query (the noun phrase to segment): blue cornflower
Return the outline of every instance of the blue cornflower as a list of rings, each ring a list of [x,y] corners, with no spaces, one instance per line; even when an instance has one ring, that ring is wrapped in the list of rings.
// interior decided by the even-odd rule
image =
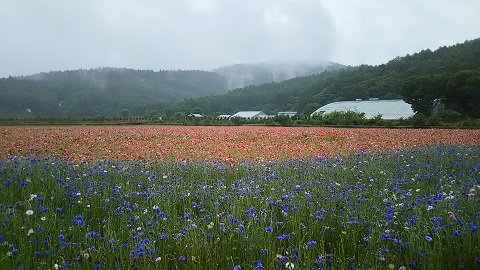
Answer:
[[[473,222],[470,222],[468,223],[471,228],[472,233],[473,232],[476,232],[478,229],[477,225]]]
[[[290,234],[281,234],[277,236],[277,239],[280,240],[284,240],[290,238]]]
[[[234,270],[242,270],[241,266],[239,265],[235,265],[233,269]]]
[[[64,240],[65,238],[66,237],[62,234],[58,235],[58,237],[60,240]]]
[[[312,246],[316,244],[316,241],[312,240],[312,241],[307,242],[307,246]]]
[[[268,251],[265,249],[261,249],[260,252],[260,254],[264,254]]]
[[[266,227],[265,229],[265,233],[266,232],[270,233],[273,232],[273,228],[269,227]]]
[[[261,270],[262,268],[262,264],[260,260],[255,260],[257,261],[253,261],[252,263],[257,266],[257,270]]]
[[[425,238],[425,239],[427,242],[431,242],[433,239],[429,236],[427,235]]]
[[[178,261],[187,261],[187,258],[183,256],[180,256],[178,259]]]

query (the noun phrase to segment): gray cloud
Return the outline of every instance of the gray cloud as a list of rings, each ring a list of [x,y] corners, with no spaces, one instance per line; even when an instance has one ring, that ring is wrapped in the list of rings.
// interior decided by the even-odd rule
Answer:
[[[443,0],[368,1],[350,0],[323,1],[317,0],[192,0],[161,1],[147,0],[143,1],[109,0],[60,1],[47,0],[43,1],[6,1],[0,11],[0,23],[3,27],[0,45],[0,77],[26,75],[44,71],[100,67],[107,66],[141,69],[201,69],[208,70],[224,65],[248,62],[303,60],[319,61],[324,60],[353,65],[364,64],[379,64],[392,58],[428,48],[435,49],[439,46],[450,45],[480,36],[480,20],[476,19],[475,11],[480,9],[480,2],[475,0],[454,2]]]

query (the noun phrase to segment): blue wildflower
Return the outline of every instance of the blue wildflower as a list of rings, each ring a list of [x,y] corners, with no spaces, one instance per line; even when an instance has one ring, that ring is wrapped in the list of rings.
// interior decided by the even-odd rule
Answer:
[[[257,266],[257,270],[261,270],[262,268],[262,264],[260,260],[255,260],[257,261],[253,261],[252,263]]]
[[[316,244],[316,241],[312,240],[312,241],[307,242],[307,246],[312,246]]]

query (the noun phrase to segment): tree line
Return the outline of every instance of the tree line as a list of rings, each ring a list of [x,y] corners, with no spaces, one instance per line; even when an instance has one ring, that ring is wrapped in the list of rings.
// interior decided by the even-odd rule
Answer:
[[[411,104],[414,111],[423,114],[428,117],[432,115],[432,105],[436,102],[441,102],[447,107],[469,117],[480,118],[480,38],[448,47],[444,46],[434,51],[427,49],[417,53],[393,59],[387,63],[375,66],[365,65],[349,67],[334,71],[326,71],[317,75],[296,78],[282,82],[266,84],[238,89],[219,95],[195,98],[188,98],[165,108],[162,112],[167,116],[179,111],[190,111],[194,108],[200,108],[203,113],[208,115],[217,114],[230,114],[242,110],[261,110],[268,114],[274,114],[279,111],[297,111],[304,115],[308,115],[318,108],[331,102],[371,98],[388,99],[402,99]]]
[[[395,58],[384,64],[374,66],[366,65],[329,70],[316,74],[298,77],[283,81],[250,86],[227,91],[227,78],[219,74],[205,71],[165,71],[137,70],[122,68],[103,68],[88,70],[62,71],[36,74],[31,76],[12,77],[0,79],[0,117],[137,117],[175,119],[192,112],[214,117],[220,114],[232,114],[242,110],[260,110],[268,114],[275,114],[281,111],[297,111],[302,115],[307,116],[320,107],[331,102],[371,98],[388,99],[402,99],[411,104],[414,111],[428,117],[432,116],[432,106],[438,103],[467,117],[480,118],[480,38],[448,47],[444,46],[433,51],[428,49],[413,54]]]

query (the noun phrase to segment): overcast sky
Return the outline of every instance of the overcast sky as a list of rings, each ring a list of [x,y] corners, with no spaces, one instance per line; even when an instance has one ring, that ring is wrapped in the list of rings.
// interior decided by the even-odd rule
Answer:
[[[138,69],[193,69],[210,70],[224,65],[253,62],[299,60],[319,61],[324,60],[349,65],[369,64],[374,65],[385,63],[396,57],[414,53],[427,48],[434,50],[443,45],[449,46],[480,37],[480,0],[261,0],[84,0],[80,1],[66,0],[10,0],[2,2],[0,12],[1,37],[0,42],[0,77],[27,75],[55,70],[87,69],[101,67],[124,67]]]

